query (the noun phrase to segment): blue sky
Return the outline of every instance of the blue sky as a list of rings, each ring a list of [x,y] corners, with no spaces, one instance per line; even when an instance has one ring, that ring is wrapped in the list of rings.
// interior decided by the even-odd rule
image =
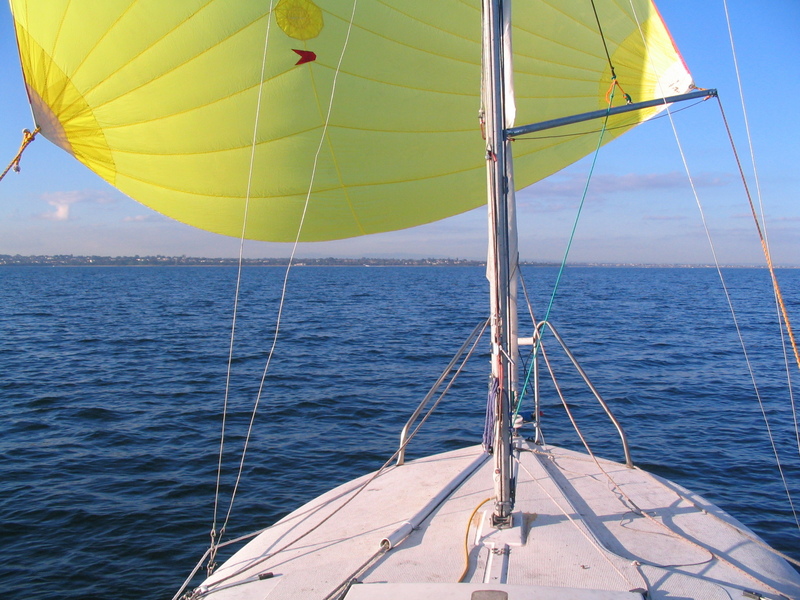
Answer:
[[[20,174],[11,173],[0,184],[0,254],[55,254],[236,256],[239,241],[203,232],[167,219],[120,194],[59,149],[40,137],[25,153]],[[601,153],[570,256],[572,262],[698,264],[712,261],[697,205],[691,191],[668,118],[644,125],[610,145]],[[728,4],[758,168],[769,239],[776,264],[800,265],[800,118],[796,109],[800,98],[800,0],[729,0]],[[675,122],[719,259],[723,264],[763,264],[761,250],[716,103],[710,101],[675,114]],[[664,0],[658,5],[699,87],[717,87],[748,173],[752,173],[722,0]],[[298,256],[484,258],[486,246],[485,208],[415,229],[334,242],[300,245]],[[529,260],[561,260],[589,168],[588,159],[518,194],[521,258]],[[4,6],[0,12],[0,115],[0,161],[4,167],[19,147],[22,129],[32,125],[19,69],[9,10]],[[246,242],[246,256],[288,256],[290,245]]]

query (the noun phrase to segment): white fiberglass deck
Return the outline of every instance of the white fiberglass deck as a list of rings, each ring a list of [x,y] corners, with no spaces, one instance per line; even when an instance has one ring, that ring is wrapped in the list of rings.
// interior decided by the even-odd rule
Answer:
[[[702,498],[646,472],[556,448],[543,448],[520,440],[513,528],[496,530],[488,524],[491,502],[484,504],[470,520],[475,509],[492,494],[492,461],[476,447],[430,457],[387,470],[330,519],[314,528],[368,478],[362,478],[333,490],[291,514],[248,544],[206,581],[197,595],[217,600],[331,598],[390,600],[428,598],[439,600],[593,600],[677,599],[800,598],[800,576],[788,564],[760,546],[751,532]],[[468,528],[468,563],[465,556],[465,537]]]

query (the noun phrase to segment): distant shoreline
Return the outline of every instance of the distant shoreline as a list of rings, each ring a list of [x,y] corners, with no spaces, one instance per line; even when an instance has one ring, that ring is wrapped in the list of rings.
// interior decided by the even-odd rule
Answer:
[[[179,256],[123,256],[117,257],[95,256],[54,255],[24,256],[20,255],[0,255],[0,266],[85,267],[150,267],[155,266],[173,267],[177,266],[192,267],[236,267],[240,262],[235,258],[218,258]],[[414,267],[421,266],[485,266],[485,261],[443,258],[410,259],[388,258],[295,258],[291,264],[296,267],[309,266],[341,267],[346,266],[367,267],[404,266]],[[289,258],[243,258],[242,265],[250,267],[287,267]],[[548,263],[540,266],[553,266]]]
[[[176,257],[160,256],[127,256],[119,257],[97,256],[49,255],[24,256],[19,255],[0,255],[0,267],[30,266],[43,267],[236,267],[239,263],[237,258],[215,258],[182,256]],[[408,259],[403,258],[296,258],[291,265],[295,267],[317,266],[322,267],[485,267],[485,261],[445,258]],[[572,267],[641,268],[713,268],[714,264],[657,264],[635,263],[568,263]],[[287,258],[246,258],[241,261],[244,267],[286,267],[289,262]],[[538,267],[558,267],[558,263],[547,262],[521,261],[521,266]],[[721,265],[725,268],[767,268],[762,265]],[[779,266],[776,268],[800,268],[796,266]]]

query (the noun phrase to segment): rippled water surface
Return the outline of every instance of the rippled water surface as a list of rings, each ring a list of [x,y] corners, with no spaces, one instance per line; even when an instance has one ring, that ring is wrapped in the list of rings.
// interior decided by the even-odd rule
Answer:
[[[225,268],[0,268],[0,566],[4,598],[170,598],[207,547],[211,526],[236,270]],[[481,268],[303,268],[292,270],[275,358],[269,367],[245,469],[228,530],[233,537],[262,527],[321,492],[378,467],[392,453],[402,424],[473,327],[485,317],[488,296]],[[698,491],[746,523],[777,547],[800,559],[800,540],[754,389],[716,272],[710,269],[570,268],[549,316],[628,431],[635,463]],[[800,499],[800,460],[768,273],[758,269],[731,269],[724,272],[789,489]],[[277,268],[255,268],[244,271],[230,386],[221,509],[225,513],[246,429],[273,336],[284,271]],[[479,443],[483,425],[488,360],[485,343],[408,453],[413,457]],[[621,459],[615,433],[568,368],[558,380],[585,433],[600,454]],[[546,441],[577,448],[578,442],[550,385],[543,385]],[[523,272],[537,319],[543,317],[556,270],[529,267]],[[800,314],[800,269],[779,272],[790,314]],[[551,342],[552,361],[563,363]]]

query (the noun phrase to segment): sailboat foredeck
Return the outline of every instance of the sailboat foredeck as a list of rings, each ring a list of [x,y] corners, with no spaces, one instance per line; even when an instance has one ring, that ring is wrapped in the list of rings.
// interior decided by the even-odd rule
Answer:
[[[490,525],[492,485],[492,464],[478,446],[422,459],[386,471],[340,510],[336,509],[369,478],[352,481],[292,513],[241,550],[202,586],[208,597],[217,600],[248,597],[279,598],[474,598],[472,592],[492,590],[511,600],[533,598],[638,598],[646,590],[651,598],[735,598],[750,590],[767,598],[800,597],[800,578],[794,570],[750,539],[751,533],[703,499],[643,471],[561,449],[540,447],[521,441],[516,470],[518,495],[511,529],[497,530]],[[466,478],[412,530],[407,524],[427,506],[440,490],[466,472]],[[405,527],[411,533],[388,550],[380,542]],[[336,519],[323,520],[335,511]]]

